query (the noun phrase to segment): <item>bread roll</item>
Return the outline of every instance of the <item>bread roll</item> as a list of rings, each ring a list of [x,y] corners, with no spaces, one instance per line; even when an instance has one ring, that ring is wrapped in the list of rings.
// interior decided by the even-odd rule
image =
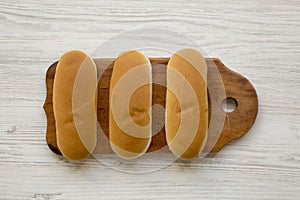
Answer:
[[[96,129],[97,117],[96,113],[97,103],[97,70],[94,61],[84,53],[77,50],[66,52],[59,60],[56,70],[53,89],[53,106],[56,125],[57,144],[63,156],[71,160],[78,160],[86,158],[91,154],[95,147],[97,139],[96,134]]]
[[[167,66],[167,88],[168,86],[166,97],[166,122],[165,127],[166,133],[166,137],[169,148],[175,156],[179,157],[182,159],[190,159],[197,156],[203,149],[206,143],[208,124],[208,109],[207,86],[207,68],[205,60],[201,54],[195,50],[191,49],[183,49],[174,54],[170,59]]]
[[[151,65],[149,59],[141,53],[135,50],[131,50],[120,54],[114,63],[114,66],[110,84],[109,117],[109,133],[110,143],[113,150],[119,157],[126,159],[136,158],[144,154],[147,150],[151,141],[151,108],[152,88],[150,83],[151,81]]]

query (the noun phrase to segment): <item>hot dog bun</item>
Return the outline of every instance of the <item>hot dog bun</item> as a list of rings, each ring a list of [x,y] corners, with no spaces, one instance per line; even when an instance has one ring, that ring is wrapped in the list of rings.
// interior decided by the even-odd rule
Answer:
[[[151,141],[151,102],[152,90],[150,82],[151,82],[151,65],[149,59],[141,53],[132,49],[131,51],[127,51],[119,55],[115,61],[110,85],[109,132],[110,143],[113,150],[119,157],[126,159],[136,158],[144,154],[147,150]]]
[[[167,66],[167,85],[168,87],[166,97],[166,122],[165,126],[167,143],[168,143],[170,149],[174,155],[183,159],[190,159],[196,157],[203,149],[206,143],[208,124],[208,109],[207,86],[207,68],[205,60],[201,54],[197,51],[192,49],[183,49],[174,54],[170,59]]]
[[[96,127],[97,117],[96,113],[97,97],[97,71],[96,66],[93,60],[83,52],[76,50],[65,53],[59,60],[56,70],[53,89],[53,106],[56,125],[57,144],[63,156],[71,160],[80,160],[86,158],[91,154],[95,147],[97,139],[96,134]]]

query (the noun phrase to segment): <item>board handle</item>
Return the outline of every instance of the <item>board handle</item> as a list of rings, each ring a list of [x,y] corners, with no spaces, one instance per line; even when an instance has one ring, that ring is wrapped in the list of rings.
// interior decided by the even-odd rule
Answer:
[[[217,152],[221,150],[227,143],[235,139],[239,138],[247,133],[253,125],[257,116],[258,110],[258,97],[255,89],[251,82],[245,77],[238,73],[231,70],[224,65],[220,59],[214,57],[213,61],[218,67],[219,71],[222,76],[223,81],[226,95],[226,98],[222,100],[219,105],[221,110],[226,113],[225,121],[223,129],[218,141],[212,150],[213,152]],[[222,103],[224,106],[224,100],[226,103],[226,99],[228,100],[233,102],[236,104],[236,108],[231,112],[225,112]]]

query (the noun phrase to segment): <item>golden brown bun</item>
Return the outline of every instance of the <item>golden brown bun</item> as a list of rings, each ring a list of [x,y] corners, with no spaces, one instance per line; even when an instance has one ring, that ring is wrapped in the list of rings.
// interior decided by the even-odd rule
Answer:
[[[134,158],[143,155],[147,150],[151,141],[151,102],[152,90],[150,82],[151,80],[151,65],[149,59],[140,52],[132,50],[133,51],[127,51],[119,55],[115,61],[110,86],[110,98],[109,102],[110,107],[109,118],[109,135],[111,147],[116,154],[122,158],[127,159]]]
[[[207,86],[207,68],[205,60],[200,53],[192,49],[184,49],[179,51],[170,58],[167,68],[167,88],[168,86],[166,97],[166,123],[165,127],[166,133],[166,138],[170,149],[174,155],[183,159],[190,159],[197,156],[203,149],[206,143],[208,124],[208,109]]]
[[[57,144],[63,156],[71,160],[78,160],[86,158],[91,154],[95,147],[97,139],[96,134],[96,127],[97,117],[96,113],[97,97],[97,73],[96,66],[92,59],[82,52],[77,50],[66,52],[59,60],[56,70],[53,89],[53,102],[54,114],[56,122],[56,126]]]

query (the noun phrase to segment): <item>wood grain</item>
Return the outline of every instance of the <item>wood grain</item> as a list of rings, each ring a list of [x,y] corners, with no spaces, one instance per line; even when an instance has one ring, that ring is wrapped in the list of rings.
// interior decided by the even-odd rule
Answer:
[[[211,88],[215,91],[208,90],[209,98],[210,103],[215,98],[214,108],[209,102],[209,111],[215,110],[216,115],[223,115],[226,120],[215,120],[209,123],[219,123],[220,131],[220,136],[212,148],[211,152],[217,152],[225,145],[229,142],[246,134],[253,124],[256,118],[258,110],[258,99],[255,89],[248,79],[237,73],[230,70],[217,58],[208,59],[206,61],[208,69],[208,89]],[[107,138],[109,138],[109,99],[110,81],[113,69],[114,59],[95,59],[98,71],[105,70],[100,78],[98,85],[98,99],[97,114],[99,124]],[[61,154],[56,141],[55,117],[53,111],[53,84],[55,77],[55,70],[58,62],[54,62],[48,69],[46,75],[46,83],[47,93],[44,105],[44,109],[47,117],[47,125],[46,138],[48,146],[54,153]],[[152,78],[161,83],[166,82],[166,68],[169,58],[150,58],[152,66]],[[164,126],[157,134],[153,135],[151,143],[147,152],[152,152],[162,149],[167,145]],[[165,100],[166,88],[158,84],[154,84],[152,94],[153,104],[159,104],[165,108]],[[233,98],[237,103],[237,107],[233,112],[227,113],[223,113],[222,102],[227,97]],[[94,153],[113,153],[109,143],[104,143],[104,138],[98,137],[98,143]],[[154,122],[158,119],[163,120],[164,114],[152,112]],[[153,129],[157,129],[158,124],[152,123]],[[209,129],[213,132],[219,130]],[[211,136],[209,131],[208,136]],[[211,113],[209,118],[211,119]]]
[[[30,0],[26,1],[16,0],[1,0],[0,5],[0,187],[0,199],[10,200],[23,199],[184,199],[244,199],[299,200],[300,176],[300,78],[300,40],[299,36],[300,18],[300,10],[299,1],[270,0],[200,1],[163,0],[146,1],[132,0],[124,1],[118,0],[110,1],[82,0],[66,1],[60,0],[46,1]],[[80,49],[89,53],[100,44],[115,35],[130,30],[145,27],[167,28],[184,34],[196,42],[204,49],[208,56],[220,58],[225,65],[251,80],[259,97],[259,110],[256,121],[250,132],[236,142],[232,141],[216,154],[211,154],[200,162],[189,164],[178,161],[156,172],[138,175],[118,172],[107,167],[91,158],[80,164],[69,162],[52,153],[46,145],[45,136],[47,122],[42,106],[46,97],[45,88],[45,74],[50,64],[65,52],[71,49]],[[184,41],[176,38],[169,38],[175,44],[187,47]],[[161,165],[153,160],[149,165]],[[120,165],[132,167],[121,161]]]

